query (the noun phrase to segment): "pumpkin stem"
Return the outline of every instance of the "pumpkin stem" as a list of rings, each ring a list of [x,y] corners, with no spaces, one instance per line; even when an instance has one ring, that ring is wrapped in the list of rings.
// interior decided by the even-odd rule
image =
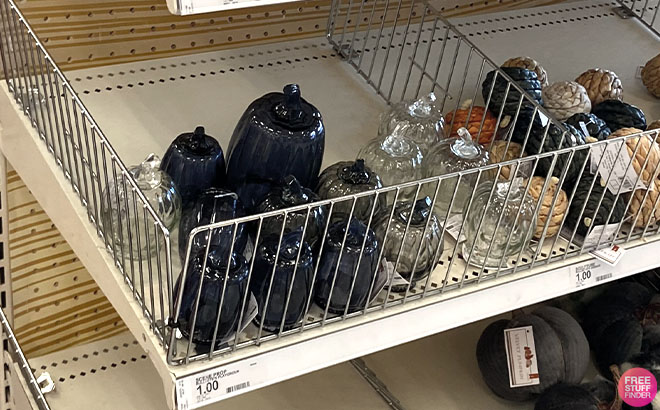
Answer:
[[[600,403],[599,406],[602,410],[622,410],[622,399],[618,392],[618,384],[621,377],[620,370],[617,365],[610,366],[610,371],[612,374],[615,387],[615,398],[613,402],[608,404],[606,403]]]

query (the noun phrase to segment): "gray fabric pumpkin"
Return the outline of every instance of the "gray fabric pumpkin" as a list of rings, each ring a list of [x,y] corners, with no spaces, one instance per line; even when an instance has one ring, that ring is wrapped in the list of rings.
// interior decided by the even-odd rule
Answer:
[[[567,313],[554,307],[544,306],[537,309],[531,314],[520,315],[511,320],[499,320],[486,327],[477,344],[477,360],[483,379],[492,391],[498,396],[511,401],[523,401],[532,399],[551,386],[561,382],[576,383],[581,381],[586,371],[589,360],[589,345],[580,325]],[[533,326],[534,340],[537,352],[543,352],[537,356],[540,385],[511,388],[509,384],[509,373],[504,342],[504,329]]]

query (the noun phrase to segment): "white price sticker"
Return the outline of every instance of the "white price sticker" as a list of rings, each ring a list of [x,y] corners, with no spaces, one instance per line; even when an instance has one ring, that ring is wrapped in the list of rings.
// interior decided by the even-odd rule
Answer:
[[[254,386],[260,383],[258,379],[259,373],[258,361],[245,361],[210,370],[197,374],[178,379],[176,384],[177,406],[178,410],[190,410],[199,408],[220,400],[223,397],[237,394],[244,390]]]
[[[536,385],[540,384],[539,373],[532,326],[526,326],[517,328],[509,329],[504,329],[505,344],[509,373],[510,387],[512,388]]]
[[[460,239],[456,239],[459,237],[459,232],[463,224],[463,214],[454,214],[447,219],[444,224],[445,231],[455,240],[459,243],[465,241],[465,227],[463,227],[463,230],[460,235]]]
[[[580,121],[579,124],[580,128],[583,133],[585,137],[589,137],[590,135],[590,134],[586,125],[583,121]]]
[[[590,252],[590,253],[596,257],[614,267],[622,258],[625,252],[624,248],[617,245],[613,245],[612,247]]]
[[[392,287],[401,286],[406,286],[410,283],[398,273],[394,268],[394,263],[390,262],[383,258],[381,261],[381,269],[387,273],[387,280],[386,284],[391,284]]]
[[[600,225],[594,226],[584,240],[583,244],[584,248],[587,248],[605,245],[613,239],[619,227],[620,223],[614,223],[616,224]]]
[[[609,267],[599,260],[593,260],[579,264],[578,264],[569,269],[570,275],[570,281],[574,284],[577,289],[588,285],[593,285],[613,277],[613,273],[607,268]]]
[[[607,182],[607,189],[614,194],[630,192],[636,189],[646,189],[647,187],[638,176],[631,162],[631,158],[626,148],[621,146],[625,141],[615,141],[606,146],[604,144],[593,146],[591,150],[590,160],[592,164],[598,164],[598,172],[603,180]]]

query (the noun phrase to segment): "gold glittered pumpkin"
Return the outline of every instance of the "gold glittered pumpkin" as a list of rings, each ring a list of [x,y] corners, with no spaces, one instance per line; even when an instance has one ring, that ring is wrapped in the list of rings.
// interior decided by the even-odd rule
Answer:
[[[656,56],[648,61],[641,71],[642,82],[653,96],[660,99],[660,53]]]

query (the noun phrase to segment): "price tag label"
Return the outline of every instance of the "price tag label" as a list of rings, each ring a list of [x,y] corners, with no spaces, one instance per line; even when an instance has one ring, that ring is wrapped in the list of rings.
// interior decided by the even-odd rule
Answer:
[[[391,284],[392,287],[399,286],[406,286],[410,283],[398,273],[394,268],[394,263],[390,262],[383,258],[381,261],[381,269],[387,273],[387,281],[384,285]]]
[[[220,400],[225,396],[230,396],[238,394],[242,391],[258,384],[259,368],[257,361],[245,361],[210,370],[197,374],[178,379],[176,385],[177,406],[178,410],[190,410],[199,408]]]
[[[459,243],[465,241],[465,236],[464,232],[465,228],[464,226],[459,239],[459,232],[463,224],[463,214],[454,214],[447,219],[444,224],[445,231],[455,240]]]
[[[540,384],[539,373],[532,326],[526,326],[517,328],[509,329],[504,329],[505,344],[509,373],[510,387],[512,388],[536,385]]]
[[[583,133],[585,137],[589,137],[590,135],[590,134],[585,123],[582,121],[580,121],[579,124],[580,128]]]
[[[617,245],[613,245],[612,247],[590,252],[591,254],[610,265],[615,266],[622,258],[625,252],[624,248]]]
[[[570,281],[574,284],[576,288],[580,288],[589,285],[595,284],[613,277],[613,274],[609,268],[609,267],[599,260],[592,260],[574,266],[569,270],[570,274]]]
[[[638,66],[636,71],[635,78],[640,79],[642,78],[642,68],[643,70],[644,66]]]
[[[636,189],[646,189],[647,187],[638,176],[631,162],[631,158],[627,150],[622,145],[624,141],[611,142],[608,146],[603,144],[592,147],[591,151],[590,160],[592,164],[598,164],[597,170],[602,179],[607,182],[607,187],[610,192],[614,194],[630,192]]]

